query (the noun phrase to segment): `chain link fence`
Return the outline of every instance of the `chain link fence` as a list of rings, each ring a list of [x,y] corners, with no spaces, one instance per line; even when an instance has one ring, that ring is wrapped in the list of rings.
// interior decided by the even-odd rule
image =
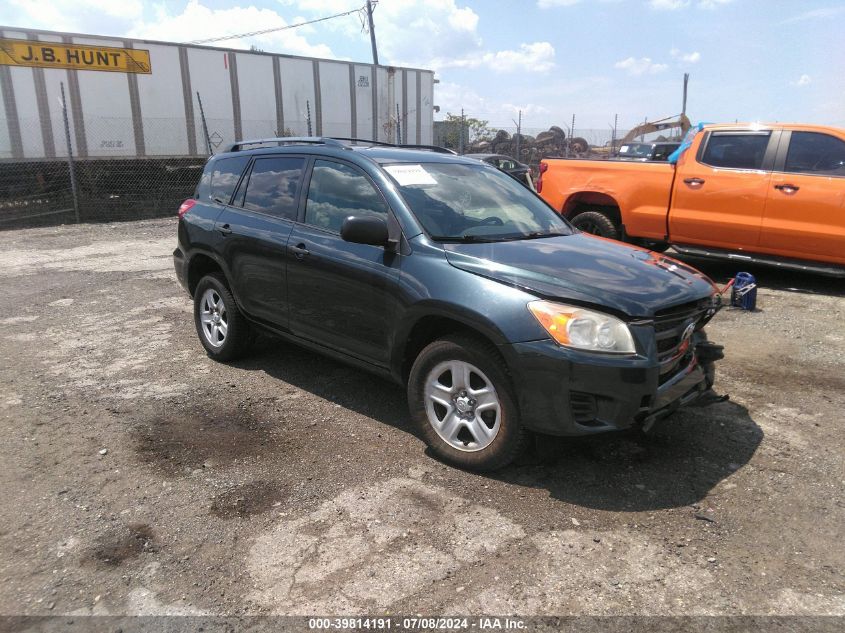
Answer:
[[[542,158],[551,157],[609,159],[617,157],[622,142],[651,141],[679,141],[683,135],[679,127],[649,133],[637,134],[638,128],[630,129],[614,128],[610,125],[607,129],[573,127],[572,122],[546,128],[515,123],[511,126],[479,125],[485,121],[474,118],[470,113],[465,113],[463,119],[453,117],[448,120],[435,122],[434,133],[434,144],[449,148],[461,154],[485,153],[505,155],[536,168]]]
[[[145,118],[140,133],[132,119],[111,117],[75,117],[69,104],[58,113],[64,118],[45,122],[33,117],[16,119],[17,156],[42,156],[38,158],[12,158],[13,152],[0,150],[0,229],[79,222],[98,222],[162,217],[175,214],[182,201],[192,195],[208,156],[237,140],[283,136],[349,136],[349,121],[313,120],[307,106],[298,118],[286,118],[284,130],[276,129],[276,121],[243,119],[237,132],[231,119],[205,118],[201,108],[192,131],[183,118]],[[620,129],[573,129],[573,122],[544,128],[529,125],[495,126],[468,115],[434,123],[434,143],[462,154],[479,153],[503,154],[536,168],[544,157],[613,158],[629,131]],[[379,138],[405,141],[408,131],[402,129],[398,115],[379,130]],[[0,117],[0,148],[12,147],[10,122]],[[674,129],[646,135],[644,140],[672,140],[680,137],[680,130]],[[372,121],[356,134],[362,138],[372,137]]]

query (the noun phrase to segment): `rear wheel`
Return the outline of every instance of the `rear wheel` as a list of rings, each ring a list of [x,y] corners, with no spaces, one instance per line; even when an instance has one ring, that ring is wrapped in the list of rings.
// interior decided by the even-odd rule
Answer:
[[[581,231],[607,238],[619,240],[620,235],[619,228],[615,220],[610,217],[604,212],[596,210],[588,210],[580,213],[572,219],[572,224]]]
[[[194,313],[196,330],[200,341],[211,358],[220,361],[232,360],[241,356],[247,351],[252,340],[252,335],[248,323],[240,312],[230,291],[226,285],[223,277],[218,273],[212,273],[201,278],[194,293]]]
[[[462,468],[481,471],[501,468],[516,458],[523,448],[524,436],[512,387],[504,363],[493,346],[475,338],[456,335],[437,340],[423,349],[413,364],[408,381],[408,400],[412,418],[425,441],[436,455],[445,461]]]

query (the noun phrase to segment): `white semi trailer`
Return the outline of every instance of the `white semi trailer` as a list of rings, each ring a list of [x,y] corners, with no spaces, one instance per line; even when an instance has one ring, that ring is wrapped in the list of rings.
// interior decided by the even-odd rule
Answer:
[[[237,140],[289,135],[339,136],[427,145],[433,141],[433,71],[184,44],[4,27],[0,27],[0,118],[0,162],[60,159],[68,155],[60,86],[64,83],[73,155],[78,159],[130,159],[203,156]]]

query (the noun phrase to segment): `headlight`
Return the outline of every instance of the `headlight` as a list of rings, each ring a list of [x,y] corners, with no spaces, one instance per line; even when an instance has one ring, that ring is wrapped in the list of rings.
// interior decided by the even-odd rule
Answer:
[[[545,301],[533,301],[528,304],[528,308],[534,316],[554,340],[563,346],[592,351],[632,354],[636,351],[630,330],[624,322],[612,316],[574,306]]]

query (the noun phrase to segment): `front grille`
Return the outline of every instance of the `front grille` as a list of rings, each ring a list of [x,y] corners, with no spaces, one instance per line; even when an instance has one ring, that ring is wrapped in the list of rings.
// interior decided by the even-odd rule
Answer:
[[[659,361],[661,366],[660,373],[660,383],[671,376],[683,359],[691,355],[692,349],[689,337],[684,334],[700,329],[708,319],[712,305],[708,297],[700,301],[689,303],[659,311],[655,314],[654,323],[655,336]]]

